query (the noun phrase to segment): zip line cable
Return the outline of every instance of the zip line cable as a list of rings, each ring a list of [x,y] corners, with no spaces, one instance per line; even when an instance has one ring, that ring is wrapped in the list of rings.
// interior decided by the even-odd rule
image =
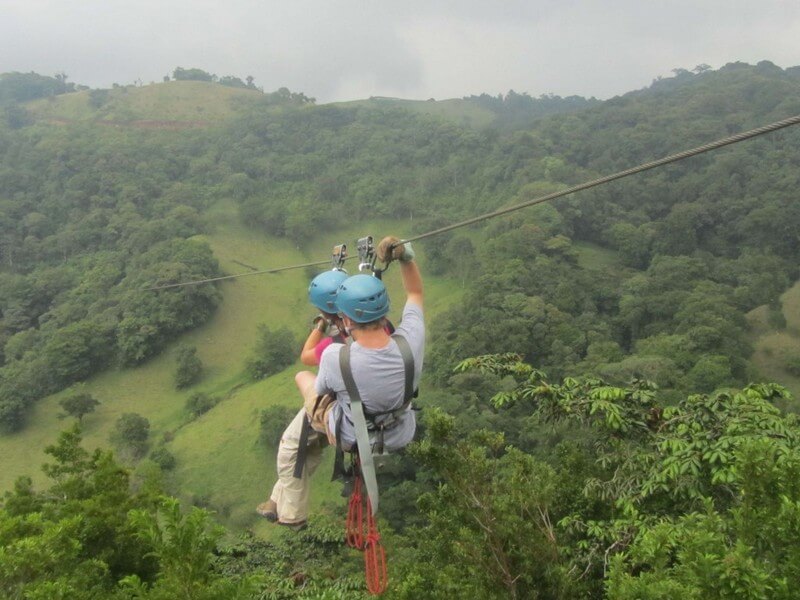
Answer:
[[[194,281],[161,285],[145,288],[145,290],[159,290],[200,284],[226,280],[243,277],[263,274],[276,273],[284,271],[315,266],[328,265],[332,262],[329,260],[313,262],[264,270],[259,270],[236,274]]]
[[[669,164],[729,145],[750,139],[800,123],[800,114],[792,117],[734,135],[688,150],[674,154],[622,171],[573,186],[569,188],[459,222],[401,240],[397,245],[430,237],[536,205],[658,167]],[[330,258],[328,260],[225,276],[201,280],[150,287],[146,290],[159,290],[219,281],[254,275],[273,273],[300,268],[330,264]]]
[[[800,124],[800,114],[762,127],[744,132],[692,149],[681,152],[622,171],[587,182],[525,202],[466,220],[425,233],[404,239],[400,243],[415,241],[443,233],[512,212],[597,186],[654,168],[675,162],[732,144],[752,138],[793,125]]]

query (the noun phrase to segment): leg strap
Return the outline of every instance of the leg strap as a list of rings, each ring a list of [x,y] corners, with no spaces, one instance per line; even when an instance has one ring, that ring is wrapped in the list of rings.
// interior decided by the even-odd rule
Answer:
[[[306,462],[307,454],[308,440],[311,426],[307,416],[305,416],[302,425],[296,461],[293,474],[294,478],[301,479]]]
[[[342,448],[341,437],[341,425],[343,417],[343,412],[340,410],[338,417],[336,421],[335,432],[336,443],[335,450],[334,467],[331,482],[344,477],[349,474],[344,464],[344,452]]]

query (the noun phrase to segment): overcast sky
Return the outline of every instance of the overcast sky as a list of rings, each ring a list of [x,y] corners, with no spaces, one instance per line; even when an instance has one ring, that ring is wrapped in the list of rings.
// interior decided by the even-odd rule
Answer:
[[[420,99],[443,99],[484,92],[495,94],[513,89],[536,96],[546,93],[606,98],[648,85],[656,76],[670,76],[674,67],[691,69],[702,62],[717,68],[728,62],[769,60],[782,67],[800,65],[800,0],[269,0],[0,0],[0,71],[33,71],[48,75],[65,72],[71,81],[97,87],[161,80],[177,66],[201,68],[218,75],[255,76],[255,83],[268,91],[284,86],[326,102],[381,95]]]

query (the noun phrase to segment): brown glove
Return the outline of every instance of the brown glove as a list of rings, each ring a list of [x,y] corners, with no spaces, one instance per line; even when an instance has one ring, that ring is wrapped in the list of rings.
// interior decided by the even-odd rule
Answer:
[[[399,259],[403,256],[404,249],[399,238],[392,236],[387,236],[381,240],[377,248],[377,256],[380,261],[385,264],[389,264],[392,260]],[[393,244],[395,247],[389,251]]]

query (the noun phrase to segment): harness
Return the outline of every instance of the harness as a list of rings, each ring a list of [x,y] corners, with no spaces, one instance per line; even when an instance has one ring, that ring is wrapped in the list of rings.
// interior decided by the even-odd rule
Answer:
[[[386,330],[397,343],[403,358],[406,375],[406,396],[408,396],[408,385],[413,386],[413,356],[406,340],[402,336],[394,334],[395,328],[392,323],[387,320],[386,325]],[[298,444],[298,452],[293,473],[294,478],[301,479],[307,456],[308,440],[312,430],[310,422],[308,418],[303,421]],[[345,468],[343,456],[338,450],[340,446],[340,439],[338,434],[340,423],[338,421],[336,427],[337,443],[337,451],[334,469],[333,480],[349,474]],[[348,361],[347,370],[349,374],[349,350],[350,338],[340,332],[331,337],[333,342],[343,344],[346,350]],[[404,410],[409,404],[405,400],[403,405],[398,409],[382,413],[370,414],[370,418],[377,417]],[[383,436],[381,430],[380,439],[380,453],[383,454]],[[314,409],[316,411],[323,396],[318,396]],[[384,425],[383,429],[391,428]],[[412,397],[417,395],[415,390]],[[341,365],[341,353],[340,355],[340,367]]]
[[[373,452],[373,447],[379,456],[385,456],[384,439],[384,432],[391,429],[397,425],[417,394],[414,388],[414,364],[413,355],[406,339],[397,333],[391,336],[397,344],[403,360],[405,377],[404,396],[401,406],[386,411],[371,413],[365,410],[356,384],[354,380],[350,364],[350,347],[346,345],[340,350],[339,363],[345,387],[350,397],[350,404],[356,441],[356,448],[360,461],[360,468],[370,502],[373,515],[377,513],[379,497]],[[341,442],[341,425],[344,411],[340,411],[336,426],[336,456],[334,466],[333,480],[346,473],[344,466],[344,449]],[[353,452],[351,447],[347,452]]]
[[[360,468],[374,515],[377,510],[379,496],[372,448],[374,447],[378,456],[385,457],[384,432],[391,429],[399,423],[401,418],[418,394],[414,387],[414,358],[407,340],[399,334],[392,334],[403,359],[405,380],[403,401],[400,406],[389,410],[375,413],[365,411],[350,365],[350,345],[345,342],[339,353],[339,363],[345,387],[350,397],[350,403],[356,440],[356,450],[360,458]],[[341,427],[344,412],[340,411],[335,427],[336,449],[332,479],[351,478],[353,474],[353,467],[345,468],[344,452],[354,452],[353,448],[344,449],[341,439]],[[311,430],[310,420],[306,418],[303,422],[299,440],[297,457],[293,474],[294,478],[301,479],[307,458],[308,441]]]

